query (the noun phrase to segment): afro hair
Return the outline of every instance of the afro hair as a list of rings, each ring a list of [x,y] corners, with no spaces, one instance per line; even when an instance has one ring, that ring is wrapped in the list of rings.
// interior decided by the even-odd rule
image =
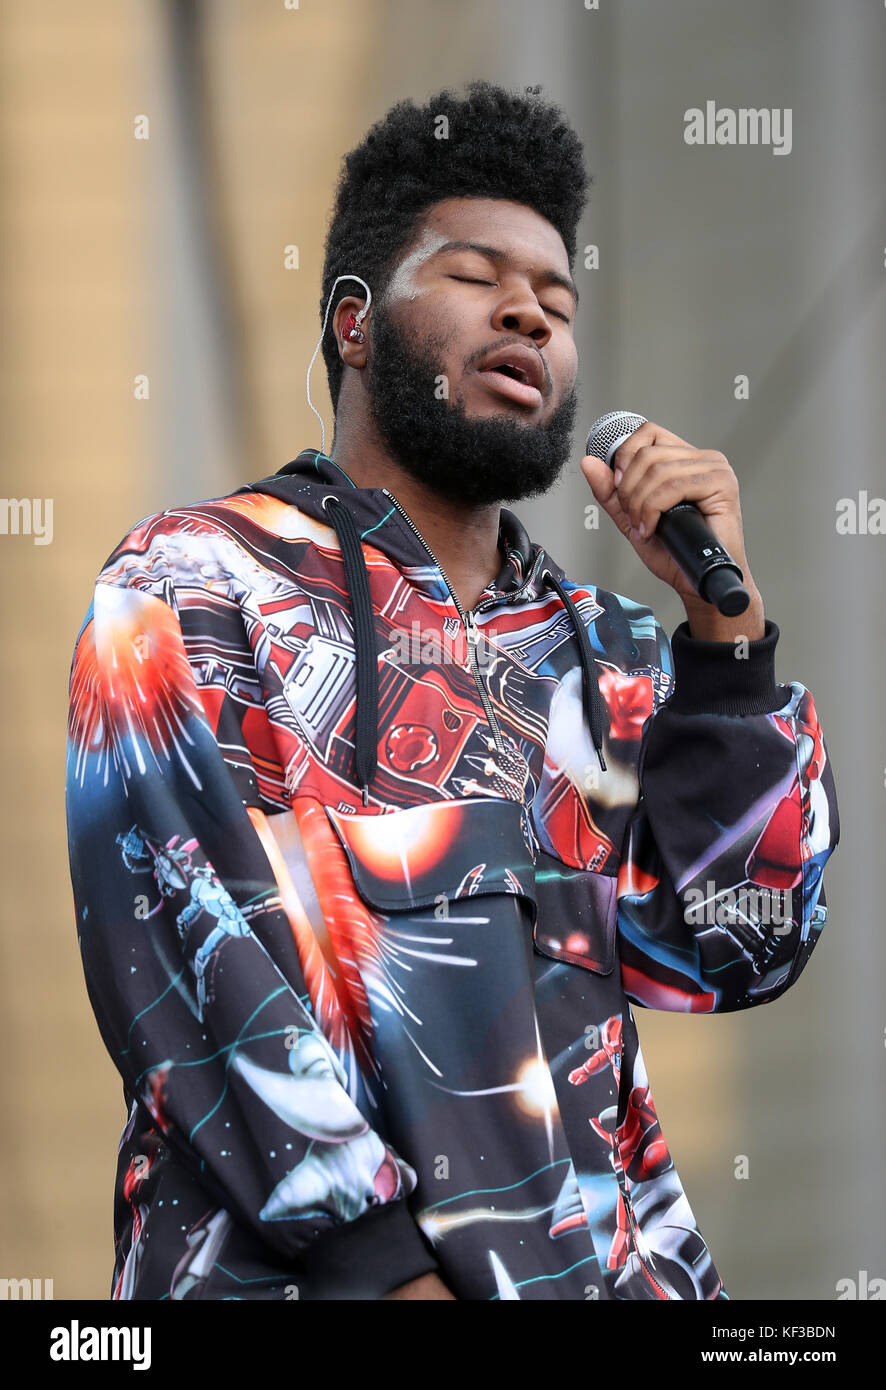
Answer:
[[[398,259],[418,231],[421,215],[445,197],[498,197],[526,204],[547,219],[560,233],[572,267],[575,258],[577,225],[586,201],[588,182],[581,143],[559,108],[540,99],[541,87],[529,87],[522,93],[511,92],[482,80],[468,84],[465,98],[444,89],[420,107],[410,100],[400,101],[369,129],[362,143],[344,156],[326,240],[320,308],[321,321],[335,279],[347,273],[358,273],[370,285],[374,297],[381,300]],[[343,367],[332,333],[326,333],[323,348],[333,408],[337,408]],[[356,282],[341,282],[329,311],[330,322],[340,298],[362,293]]]

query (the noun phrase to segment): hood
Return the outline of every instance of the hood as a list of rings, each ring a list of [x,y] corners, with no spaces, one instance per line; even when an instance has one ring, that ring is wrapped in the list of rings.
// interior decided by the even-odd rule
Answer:
[[[347,473],[326,454],[309,447],[274,474],[236,490],[264,493],[292,504],[316,520],[332,526],[339,538],[354,627],[356,682],[356,724],[355,747],[356,775],[365,803],[376,771],[379,715],[377,645],[368,576],[362,542],[378,548],[407,575],[411,583],[437,601],[453,600],[462,614],[462,607],[449,587],[434,556],[382,488],[357,488]],[[602,771],[606,769],[602,748],[604,726],[608,727],[608,711],[599,689],[596,664],[587,628],[564,586],[565,572],[541,546],[531,541],[520,519],[504,506],[500,510],[499,543],[506,558],[502,568],[477,600],[474,611],[486,610],[502,603],[529,603],[552,591],[557,594],[571,622],[581,664],[584,711]],[[615,642],[629,661],[638,652],[620,606],[610,594],[598,591],[597,599],[605,611],[595,621],[595,633],[603,642]]]

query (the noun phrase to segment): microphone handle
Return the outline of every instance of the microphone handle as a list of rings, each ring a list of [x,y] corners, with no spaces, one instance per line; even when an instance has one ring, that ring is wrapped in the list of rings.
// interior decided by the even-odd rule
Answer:
[[[703,599],[715,606],[725,616],[736,616],[745,611],[751,599],[742,582],[743,572],[715,536],[699,509],[694,503],[683,501],[661,513],[655,533]]]

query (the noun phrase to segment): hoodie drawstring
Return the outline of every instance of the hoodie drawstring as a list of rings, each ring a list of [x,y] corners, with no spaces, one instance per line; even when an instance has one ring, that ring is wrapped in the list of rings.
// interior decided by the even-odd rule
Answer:
[[[354,629],[356,673],[355,748],[356,781],[361,788],[364,806],[368,805],[370,785],[376,773],[379,713],[378,662],[374,619],[367,571],[359,532],[355,521],[347,506],[331,493],[323,498],[322,505],[339,539]],[[562,585],[549,570],[544,569],[542,580],[557,593],[567,613],[577,641],[582,671],[583,704],[601,769],[607,771],[602,749],[604,723],[609,713],[599,688],[596,666],[587,631],[580,614]]]
[[[322,504],[336,532],[340,543],[354,628],[356,672],[355,747],[356,779],[362,790],[364,806],[368,805],[369,789],[377,768],[378,712],[378,665],[374,621],[368,577],[360,537],[356,523],[347,506],[331,495],[326,495]],[[337,503],[333,508],[326,505],[331,502]]]
[[[546,568],[541,577],[557,594],[563,604],[572,625],[578,646],[582,671],[584,706],[601,770],[607,771],[602,749],[604,720],[609,712],[599,688],[595,662],[586,627],[576,606],[569,597],[563,586]]]

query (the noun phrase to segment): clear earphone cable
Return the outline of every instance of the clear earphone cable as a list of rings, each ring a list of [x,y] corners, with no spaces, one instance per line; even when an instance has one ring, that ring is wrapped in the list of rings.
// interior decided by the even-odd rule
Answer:
[[[337,277],[330,291],[319,337],[308,367],[306,377],[306,386],[307,400],[310,408],[320,422],[321,432],[321,452],[325,452],[325,427],[322,417],[312,401],[310,393],[310,374],[323,340],[323,336],[326,330],[329,312],[337,285],[343,280],[355,280],[361,284],[365,290],[367,296],[365,305],[356,315],[357,324],[360,324],[371,304],[371,292],[365,281],[360,277],[356,275],[345,274]]]

